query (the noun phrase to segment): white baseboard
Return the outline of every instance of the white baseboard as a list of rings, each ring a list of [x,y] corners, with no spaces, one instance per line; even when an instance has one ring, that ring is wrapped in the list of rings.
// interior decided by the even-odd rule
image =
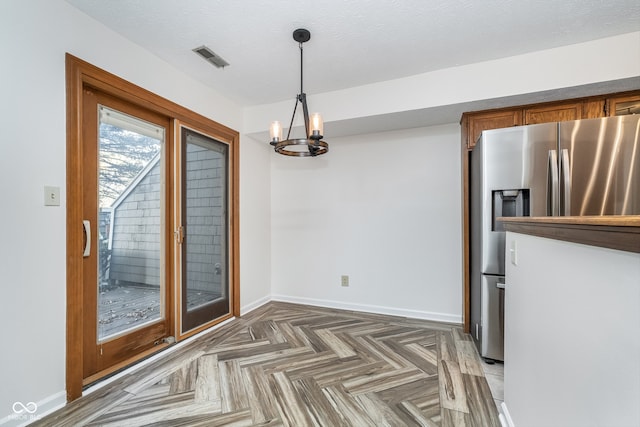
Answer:
[[[245,315],[250,312],[266,304],[271,301],[271,296],[266,296],[262,298],[249,304],[242,307],[241,306],[240,312],[240,316]]]
[[[301,304],[330,308],[372,313],[390,315],[425,320],[457,324],[462,324],[462,319],[461,315],[456,315],[444,313],[437,313],[417,310],[401,309],[389,307],[361,304],[355,304],[329,300],[323,300],[300,297],[294,297],[283,295],[272,295],[271,299],[275,301],[287,302]]]
[[[0,424],[4,427],[19,427],[27,425],[34,422],[51,413],[63,407],[66,403],[66,391],[61,391],[36,402],[15,402],[12,409],[14,413],[0,419]]]
[[[515,427],[515,426],[504,401],[501,404],[501,408],[504,421],[506,425],[506,427]]]

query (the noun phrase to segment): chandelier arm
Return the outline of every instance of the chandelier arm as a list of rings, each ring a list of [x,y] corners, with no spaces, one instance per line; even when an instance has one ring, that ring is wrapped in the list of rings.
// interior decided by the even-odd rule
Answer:
[[[296,97],[296,101],[295,103],[293,112],[289,128],[287,134],[287,138],[285,139],[289,140],[290,138],[291,131],[292,129],[295,116],[299,99],[300,98]]]
[[[306,94],[302,92],[299,96],[302,104],[303,110],[305,127],[305,131],[306,133],[305,138],[309,138],[310,134],[309,116],[307,103],[306,100]]]

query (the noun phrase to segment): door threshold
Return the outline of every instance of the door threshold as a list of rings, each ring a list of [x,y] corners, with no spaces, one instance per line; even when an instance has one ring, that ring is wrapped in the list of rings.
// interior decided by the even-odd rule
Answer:
[[[96,383],[118,374],[128,368],[133,367],[138,363],[139,363],[174,344],[165,343],[161,343],[131,358],[116,364],[104,370],[98,372],[84,379],[83,380],[83,391],[90,387]]]
[[[174,352],[202,336],[208,333],[216,330],[230,323],[239,316],[233,316],[194,334],[178,342],[170,344],[166,343],[161,344],[146,351],[144,355],[135,360],[131,359],[121,363],[117,370],[115,367],[105,370],[86,378],[83,382],[82,397],[90,394],[104,387],[114,381],[141,368],[154,361],[169,354]]]

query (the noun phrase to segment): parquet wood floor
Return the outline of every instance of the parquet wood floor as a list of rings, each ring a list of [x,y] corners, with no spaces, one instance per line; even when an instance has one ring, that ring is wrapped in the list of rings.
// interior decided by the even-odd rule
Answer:
[[[500,426],[497,411],[471,338],[455,326],[411,319],[328,309],[276,302],[272,302],[201,337],[178,350],[81,398],[33,425],[47,426],[309,426]]]

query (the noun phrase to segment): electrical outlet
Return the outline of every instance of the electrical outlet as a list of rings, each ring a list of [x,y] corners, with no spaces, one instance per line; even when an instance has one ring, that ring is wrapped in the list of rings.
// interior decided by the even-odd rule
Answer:
[[[346,287],[350,286],[349,285],[349,276],[347,275],[342,275],[341,278],[341,286]]]

